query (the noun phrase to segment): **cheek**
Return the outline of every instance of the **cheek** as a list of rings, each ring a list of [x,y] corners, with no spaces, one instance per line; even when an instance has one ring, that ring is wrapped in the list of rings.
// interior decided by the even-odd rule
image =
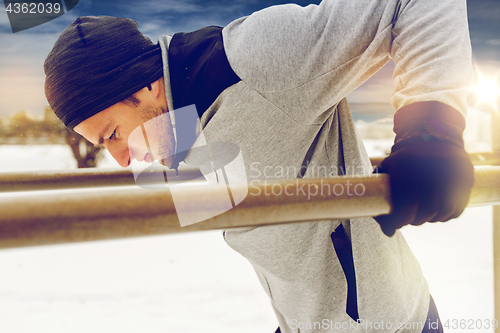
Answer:
[[[145,137],[144,136],[143,131],[141,126],[135,128],[130,134],[128,138],[128,144],[129,148],[131,148],[135,150],[143,151],[147,151],[148,146],[147,146]],[[148,134],[148,138],[149,140],[149,136]]]
[[[147,153],[152,154],[151,158],[155,160],[159,159],[164,158],[165,154],[161,146],[163,145],[164,139],[164,131],[159,128],[157,124],[151,123],[146,123],[142,126],[139,126],[131,132],[128,138],[128,146],[129,152],[131,149],[131,155],[139,158],[143,155]]]
[[[170,123],[170,119],[168,114],[163,114],[160,116],[158,116],[144,123],[144,131],[146,135],[149,145],[151,149],[154,154],[159,155],[158,157],[164,158],[168,156],[172,153],[171,148],[173,140],[173,136],[172,127]]]
[[[152,153],[152,159],[158,160],[163,159],[169,161],[173,159],[174,149],[174,141],[172,127],[170,121],[170,115],[166,114],[162,114],[147,121],[142,125],[132,130],[128,137],[128,143],[129,147],[132,151],[132,156],[138,156],[147,153]]]

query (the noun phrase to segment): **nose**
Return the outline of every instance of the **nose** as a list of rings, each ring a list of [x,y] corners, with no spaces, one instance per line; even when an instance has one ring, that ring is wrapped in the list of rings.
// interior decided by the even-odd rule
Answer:
[[[130,156],[128,147],[120,148],[116,147],[106,147],[112,156],[117,162],[120,166],[125,168],[126,167],[130,165]]]

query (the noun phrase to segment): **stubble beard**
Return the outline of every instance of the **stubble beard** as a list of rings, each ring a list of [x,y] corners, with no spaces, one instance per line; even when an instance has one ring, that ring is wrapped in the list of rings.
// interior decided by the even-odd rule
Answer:
[[[158,145],[158,151],[154,153],[158,155],[153,157],[158,160],[162,165],[170,167],[173,165],[175,154],[175,141],[170,116],[165,107],[157,107],[149,105],[139,108],[144,122],[149,121],[148,126],[148,132],[154,132],[147,135],[153,137],[154,137]]]

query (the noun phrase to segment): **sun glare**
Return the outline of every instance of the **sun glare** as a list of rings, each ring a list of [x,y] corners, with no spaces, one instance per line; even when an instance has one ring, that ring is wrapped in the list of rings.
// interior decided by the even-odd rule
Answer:
[[[500,89],[498,83],[498,74],[492,78],[487,78],[483,76],[480,72],[478,72],[479,80],[475,88],[475,93],[477,94],[478,100],[477,104],[486,103],[490,104],[498,112],[497,100],[500,95]]]

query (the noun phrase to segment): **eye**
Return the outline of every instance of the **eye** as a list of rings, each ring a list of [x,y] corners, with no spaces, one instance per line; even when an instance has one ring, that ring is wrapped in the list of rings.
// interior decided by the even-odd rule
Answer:
[[[109,140],[115,139],[116,137],[116,127],[112,134],[109,138]]]

